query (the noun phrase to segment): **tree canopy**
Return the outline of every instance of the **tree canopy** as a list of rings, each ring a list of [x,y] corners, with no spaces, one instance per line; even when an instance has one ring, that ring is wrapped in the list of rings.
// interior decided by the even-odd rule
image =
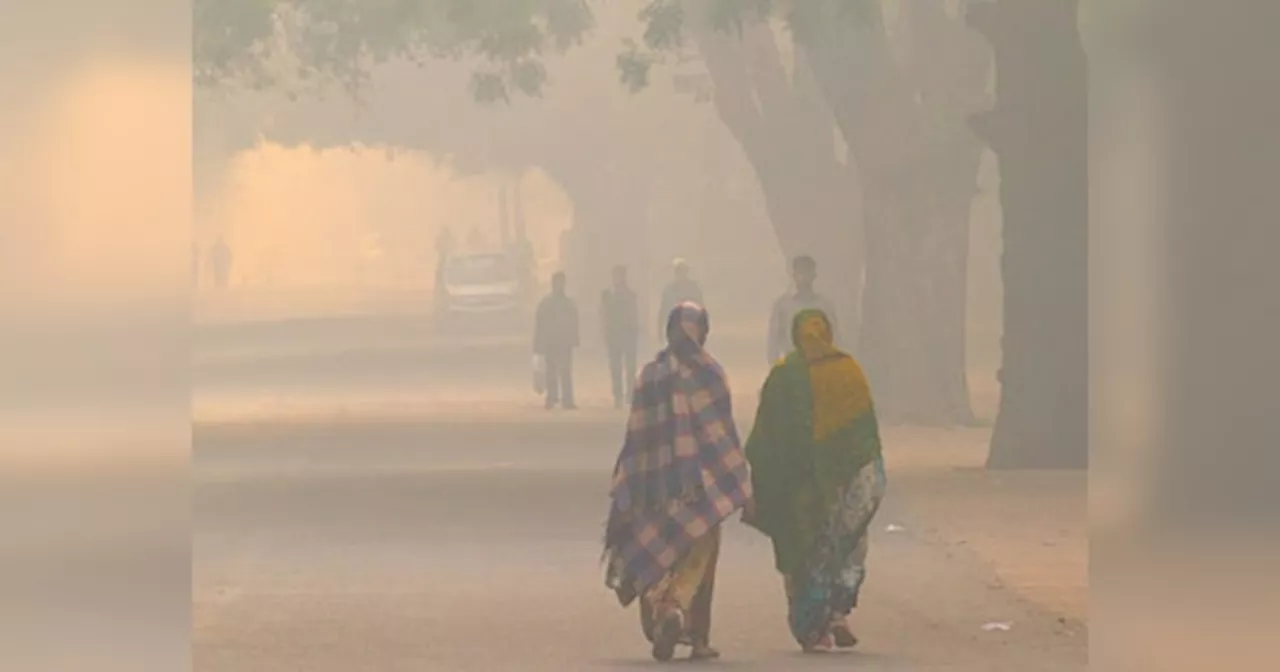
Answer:
[[[396,59],[420,63],[428,59],[466,59],[478,61],[471,79],[472,94],[481,102],[508,101],[513,94],[540,96],[549,78],[541,56],[575,47],[596,24],[589,0],[194,0],[193,66],[196,85],[208,88],[240,87],[285,90],[294,94],[336,84],[353,93],[367,82],[372,66]],[[617,59],[621,80],[635,91],[646,87],[649,66],[682,44],[682,34],[691,15],[723,32],[740,32],[746,19],[776,16],[785,19],[797,41],[803,41],[814,4],[855,19],[878,11],[881,0],[644,0],[637,17],[644,27],[644,49],[631,43]]]
[[[365,83],[373,66],[390,60],[469,59],[479,62],[471,80],[472,93],[481,101],[507,100],[514,93],[539,96],[548,78],[541,56],[577,45],[595,23],[587,0],[194,0],[193,68],[196,85],[211,88],[237,87],[285,89],[292,93],[337,84],[354,93]]]
[[[707,27],[717,32],[741,36],[746,22],[779,18],[786,24],[796,42],[803,44],[813,36],[813,23],[819,16],[814,9],[853,22],[867,24],[880,10],[880,0],[648,0],[638,13],[638,19],[645,27],[643,36],[644,48],[632,43],[626,45],[626,50],[617,58],[622,81],[634,92],[647,87],[650,66],[665,59],[665,54],[679,49],[684,43],[686,31],[695,27]]]

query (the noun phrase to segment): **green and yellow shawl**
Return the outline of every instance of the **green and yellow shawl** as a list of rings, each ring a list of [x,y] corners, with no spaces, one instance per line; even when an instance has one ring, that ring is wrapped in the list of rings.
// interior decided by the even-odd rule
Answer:
[[[829,318],[820,310],[803,310],[794,317],[792,332],[796,350],[775,366],[764,384],[755,423],[745,448],[751,466],[756,512],[750,523],[773,540],[777,570],[787,575],[802,570],[815,541],[837,505],[840,494],[862,468],[879,457],[881,448],[877,423],[867,381],[857,361],[835,347]]]

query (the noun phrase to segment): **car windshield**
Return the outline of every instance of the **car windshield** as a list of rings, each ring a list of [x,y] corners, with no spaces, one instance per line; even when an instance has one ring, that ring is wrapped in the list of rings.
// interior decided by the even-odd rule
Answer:
[[[492,254],[488,255],[476,255],[456,257],[450,260],[446,268],[445,275],[446,282],[455,285],[483,285],[508,283],[513,281],[514,275],[507,259],[503,255]]]

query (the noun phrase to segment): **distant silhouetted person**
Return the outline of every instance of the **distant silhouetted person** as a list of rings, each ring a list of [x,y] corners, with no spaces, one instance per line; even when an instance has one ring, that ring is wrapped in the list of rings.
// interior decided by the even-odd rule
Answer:
[[[630,401],[630,394],[636,378],[637,368],[637,353],[639,330],[639,318],[637,296],[628,283],[626,266],[616,266],[613,271],[613,286],[603,291],[600,309],[603,335],[608,354],[615,408],[621,408]]]
[[[837,329],[834,305],[826,298],[815,291],[814,286],[817,276],[817,263],[810,255],[796,256],[792,263],[792,276],[795,290],[778,298],[774,303],[770,317],[767,350],[767,355],[771,366],[790,351],[792,341],[791,326],[796,315],[804,310],[813,309],[820,310],[828,317],[833,333],[837,333]]]
[[[575,409],[573,378],[573,351],[580,343],[578,308],[566,292],[566,275],[559,271],[552,278],[552,291],[538,305],[535,323],[534,352],[544,358],[546,369],[546,408],[551,409],[560,404],[567,410]]]
[[[212,248],[210,253],[211,257],[210,261],[214,277],[215,286],[219,289],[224,289],[228,286],[233,259],[232,251],[226,242],[224,237],[219,236]]]
[[[447,296],[446,287],[445,272],[447,261],[456,248],[456,241],[449,227],[443,227],[436,238],[435,250],[436,254],[436,264],[434,274],[434,288],[435,304],[437,308],[442,307]]]
[[[667,285],[663,291],[658,312],[658,336],[659,342],[665,342],[668,316],[674,308],[686,302],[690,302],[705,306],[702,290],[699,284],[690,277],[691,271],[689,264],[682,259],[676,259],[673,263],[674,278]]]

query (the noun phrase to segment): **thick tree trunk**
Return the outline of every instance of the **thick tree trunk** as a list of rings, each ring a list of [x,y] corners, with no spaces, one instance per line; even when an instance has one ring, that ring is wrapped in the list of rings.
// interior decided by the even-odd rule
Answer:
[[[983,147],[968,127],[968,116],[991,105],[987,91],[991,65],[991,50],[980,35],[966,27],[961,17],[949,13],[946,0],[908,0],[900,6],[908,55],[902,70],[918,92],[920,121],[926,140],[922,149],[923,165],[915,169],[912,181],[930,212],[927,233],[918,240],[921,270],[929,280],[929,291],[935,302],[934,314],[926,338],[929,346],[922,354],[931,358],[933,367],[944,377],[942,390],[949,406],[935,412],[937,418],[950,423],[970,424],[974,421],[969,396],[967,350],[969,241],[971,213]]]
[[[799,18],[803,26],[802,46],[824,91],[862,176],[866,242],[866,286],[863,296],[861,341],[858,352],[873,387],[879,412],[886,422],[931,425],[967,424],[972,420],[965,364],[965,287],[968,247],[968,213],[958,217],[936,193],[939,178],[932,145],[925,140],[924,123],[909,77],[897,67],[883,24],[861,25],[842,13],[835,2],[813,2]]]
[[[624,171],[610,169],[607,162],[584,164],[572,162],[549,162],[547,168],[569,196],[574,208],[570,234],[575,246],[562,264],[568,276],[570,294],[578,300],[585,340],[592,338],[600,292],[609,285],[612,268],[617,265],[627,265],[644,316],[648,314],[649,294],[645,278],[649,277],[651,264],[648,216],[648,181]]]
[[[970,13],[970,23],[990,41],[995,51],[997,74],[997,103],[993,111],[974,117],[975,132],[987,141],[1000,160],[1004,247],[1002,269],[1005,284],[1002,395],[988,460],[990,468],[1084,468],[1088,461],[1088,385],[1087,236],[1088,208],[1087,65],[1077,28],[1076,0],[1006,0],[999,3],[976,5]]]
[[[714,102],[719,116],[737,139],[756,173],[781,250],[788,260],[802,254],[812,255],[819,264],[820,288],[836,305],[842,346],[854,348],[861,318],[860,298],[863,293],[864,256],[856,193],[846,166],[837,160],[835,127],[823,95],[802,56],[789,78],[769,25],[754,22],[745,27],[740,41],[704,26],[694,27],[698,45],[715,86]]]
[[[958,156],[951,157],[962,164],[942,171],[941,182],[934,188],[932,230],[937,244],[929,247],[921,262],[926,265],[922,270],[931,281],[931,290],[936,299],[936,313],[931,333],[933,342],[929,350],[934,360],[933,366],[943,374],[944,396],[948,403],[946,415],[938,414],[950,424],[971,425],[976,421],[972,410],[968,378],[968,289],[971,205],[975,188],[978,159],[977,151],[967,154],[962,147]],[[964,167],[971,161],[972,168]]]
[[[644,201],[622,190],[590,191],[569,191],[574,208],[572,226],[582,243],[582,256],[572,261],[566,271],[572,272],[577,296],[595,296],[608,285],[612,268],[617,265],[627,265],[630,274],[638,278],[646,277],[649,269],[648,240],[646,235],[647,221]]]
[[[818,262],[820,291],[829,296],[836,306],[841,346],[854,349],[858,341],[865,262],[860,227],[855,227],[849,206],[857,202],[849,197],[849,185],[847,175],[832,162],[826,175],[794,176],[782,171],[761,178],[761,184],[770,218],[774,225],[780,247],[788,262],[800,255],[811,255]]]
[[[878,414],[887,424],[940,425],[964,425],[972,422],[965,365],[965,289],[968,220],[942,216],[911,189],[896,192],[888,187],[877,187],[867,198],[867,279],[859,354],[875,394]]]

